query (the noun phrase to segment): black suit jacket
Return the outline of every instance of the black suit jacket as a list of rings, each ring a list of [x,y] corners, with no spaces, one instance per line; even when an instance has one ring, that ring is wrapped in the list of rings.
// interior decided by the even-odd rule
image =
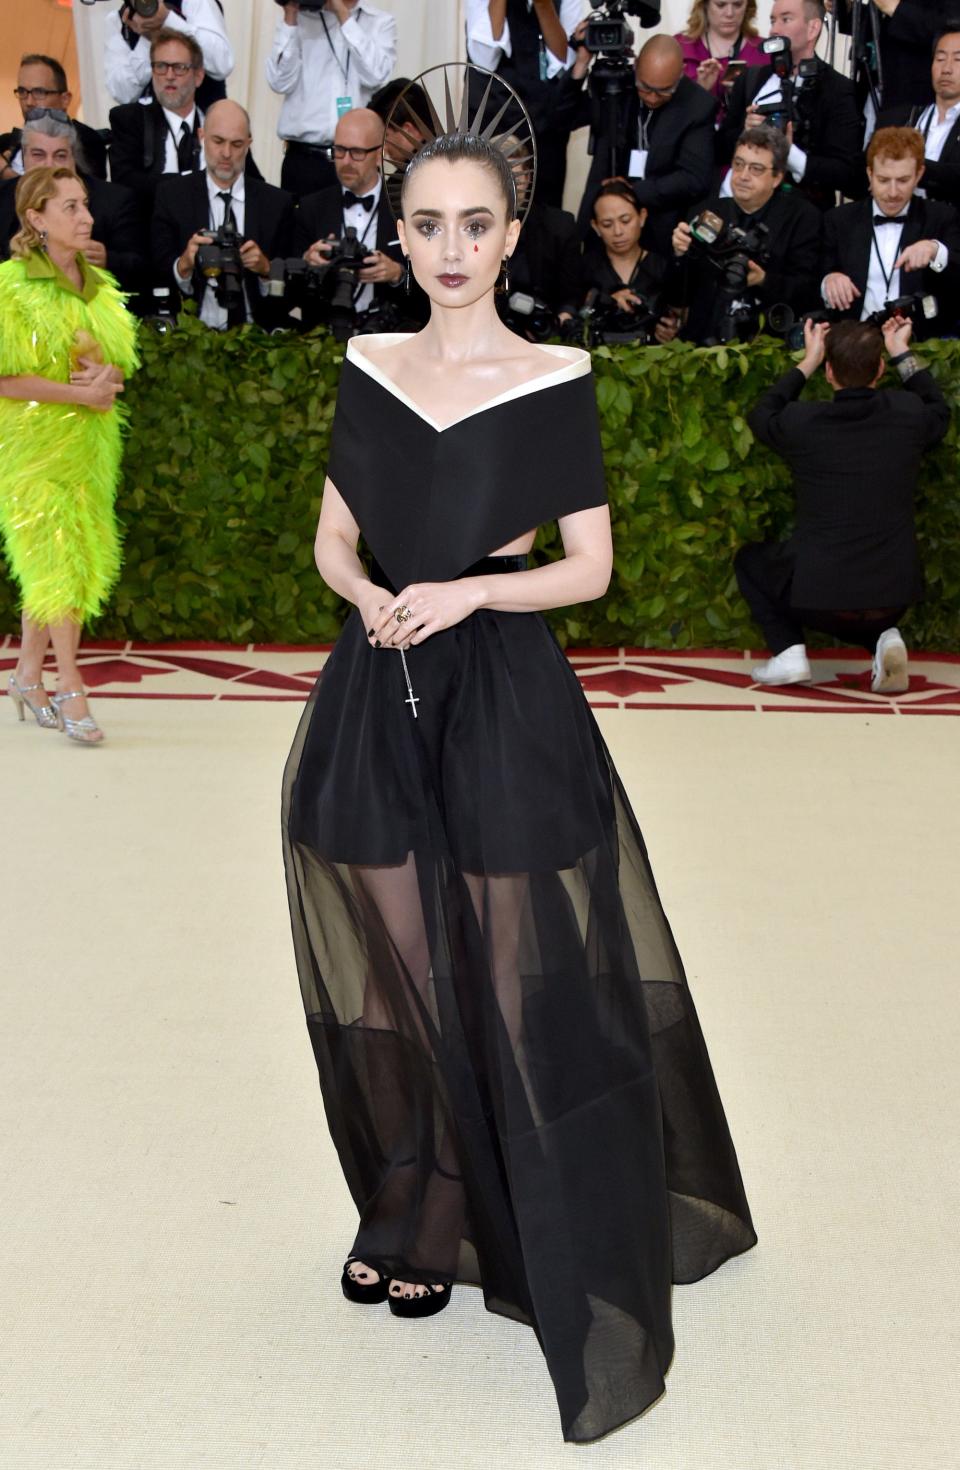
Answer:
[[[209,226],[209,199],[205,171],[182,176],[168,175],[158,185],[151,229],[151,255],[156,284],[175,288],[174,265],[192,235]],[[290,256],[293,240],[293,200],[289,194],[258,179],[246,178],[243,239],[254,240],[269,259]],[[258,276],[245,272],[248,300],[254,320],[267,329],[279,324],[286,314],[282,304],[261,295]],[[198,272],[194,279],[194,294],[199,307],[206,282]]]
[[[747,418],[754,435],[785,458],[792,471],[796,501],[795,530],[787,545],[795,556],[791,601],[797,608],[855,609],[909,604],[923,595],[922,571],[914,532],[913,502],[921,454],[944,437],[950,422],[950,411],[931,374],[923,369],[908,379],[903,390],[843,389],[830,402],[797,402],[806,380],[798,368],[793,368],[762,397]]]
[[[947,134],[939,160],[927,159],[921,185],[929,198],[960,207],[960,116]],[[893,126],[915,127],[925,109],[922,105],[904,106],[885,110],[878,115],[877,128]]]
[[[797,120],[794,125],[794,140],[808,155],[803,179],[796,187],[823,210],[835,205],[835,191],[853,197],[863,194],[862,149],[863,121],[858,111],[854,86],[850,80],[817,57],[817,82],[812,88],[808,81],[795,93]],[[729,165],[751,104],[773,73],[772,65],[747,68],[731,88],[725,116],[717,133],[717,158],[723,166]]]
[[[691,220],[704,208],[714,211],[729,223],[739,223],[749,230],[751,222],[764,224],[768,232],[765,243],[766,261],[758,261],[766,271],[764,283],[746,291],[763,309],[781,303],[789,305],[796,315],[820,305],[819,294],[822,223],[823,215],[798,192],[778,190],[758,214],[741,222],[735,199],[715,196],[690,213]],[[722,275],[704,256],[694,251],[683,257],[671,282],[670,299],[679,304],[690,304],[684,335],[690,340],[701,341],[715,332],[717,299]]]
[[[566,211],[534,201],[522,229],[510,263],[510,289],[527,292],[546,302],[553,311],[575,313],[579,308],[585,291],[580,238],[574,217]]]
[[[83,173],[82,178],[88,192],[88,201],[93,220],[93,238],[105,245],[107,253],[106,269],[114,276],[123,290],[134,293],[145,284],[148,274],[147,242],[132,191]],[[9,256],[9,241],[19,228],[15,207],[16,179],[0,183],[0,259]]]
[[[145,217],[149,218],[155,191],[164,174],[164,165],[168,132],[166,116],[155,96],[149,104],[135,102],[115,107],[109,113],[111,136],[110,156],[112,180],[134,190],[140,201]],[[258,179],[262,177],[252,155],[248,153],[245,168],[246,177]],[[194,151],[195,168],[199,172],[204,166],[200,138],[195,134]]]
[[[956,0],[901,0],[892,17],[879,14],[879,47],[883,78],[882,106],[884,110],[914,104],[923,106],[933,100],[931,77],[931,56],[934,37],[947,21],[951,22],[958,12]],[[838,9],[839,31],[850,35],[851,25],[849,4],[843,0]],[[867,87],[861,83],[861,95],[865,101]]]
[[[343,234],[342,186],[338,183],[301,198],[295,217],[293,254],[303,255],[310,245],[331,235],[339,239]],[[375,226],[366,238],[369,251],[378,250],[403,266],[404,258],[400,248],[396,224],[382,187]],[[409,297],[404,291],[402,285],[374,284],[373,305],[389,304],[402,309],[407,316],[424,321],[429,314],[429,306],[416,284],[412,283]],[[304,325],[309,328],[326,319],[323,308],[318,305],[314,308],[306,304],[301,308]]]
[[[107,177],[107,142],[98,131],[75,119],[71,119],[72,124],[76,130],[87,173],[105,181]],[[0,137],[0,153],[13,155],[20,149],[22,128],[15,128]]]
[[[697,84],[682,76],[673,98],[647,115],[648,155],[644,177],[629,180],[641,204],[650,211],[644,241],[649,247],[665,255],[670,255],[670,237],[677,222],[689,207],[709,191],[712,179],[714,154],[714,121],[718,101]],[[595,154],[590,170],[578,220],[584,238],[589,231],[594,196],[607,170],[603,159]],[[631,86],[631,100],[625,134],[631,148],[637,146],[640,112],[639,100]]]
[[[913,197],[901,235],[901,249],[921,239],[938,239],[948,248],[949,263],[943,272],[900,270],[899,294],[931,294],[937,298],[939,308],[937,316],[928,322],[922,319],[914,323],[914,336],[918,340],[955,332],[960,302],[960,218],[950,205]],[[824,217],[824,241],[821,277],[836,270],[848,275],[862,295],[866,289],[873,238],[874,201],[870,198],[830,210]],[[859,300],[842,317],[859,319],[863,304]]]

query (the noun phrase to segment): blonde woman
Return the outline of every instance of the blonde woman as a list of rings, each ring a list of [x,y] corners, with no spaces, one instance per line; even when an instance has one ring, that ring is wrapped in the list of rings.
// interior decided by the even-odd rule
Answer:
[[[8,563],[21,591],[22,633],[20,657],[7,687],[21,721],[27,708],[42,728],[60,728],[71,739],[86,746],[101,743],[104,735],[89,712],[77,660],[82,624],[100,610],[120,568],[119,541],[113,507],[121,453],[122,411],[116,398],[137,361],[134,323],[113,278],[84,259],[92,227],[85,186],[70,168],[37,168],[23,176],[15,193],[20,230],[11,241],[11,259],[0,265],[0,447],[4,462],[0,487],[0,526]],[[43,661],[52,642],[57,668],[57,691],[49,697],[42,682]]]
[[[735,76],[726,77],[732,62],[737,70],[745,66],[762,66],[768,61],[762,50],[756,27],[756,0],[694,0],[685,32],[677,34],[676,39],[683,50],[685,74],[722,101]]]

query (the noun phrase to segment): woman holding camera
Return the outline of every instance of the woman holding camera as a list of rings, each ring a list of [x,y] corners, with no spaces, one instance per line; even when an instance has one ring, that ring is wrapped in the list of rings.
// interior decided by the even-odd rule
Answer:
[[[121,453],[122,412],[116,400],[136,362],[135,327],[112,277],[84,259],[92,227],[85,186],[70,168],[38,168],[22,177],[15,194],[20,230],[11,240],[11,259],[0,266],[0,439],[4,447],[4,475],[0,493],[0,525],[7,557],[22,596],[22,637],[19,661],[7,687],[21,721],[27,708],[42,728],[60,727],[75,742],[93,746],[104,737],[89,711],[76,658],[83,621],[99,612],[120,568],[120,548],[113,506]],[[57,692],[48,697],[42,682],[43,661],[52,642],[57,665]]]
[[[685,32],[675,35],[684,55],[685,74],[720,100],[722,106],[727,90],[743,67],[764,65],[768,61],[762,50],[755,24],[757,0],[694,0]]]
[[[601,302],[612,302],[625,315],[647,315],[650,306],[662,300],[669,265],[667,261],[644,247],[641,240],[647,215],[627,181],[615,179],[602,186],[595,198],[591,223],[594,235],[585,248],[583,274],[587,290],[601,292]],[[668,308],[658,319],[652,335],[658,344],[668,342],[676,336],[680,323],[677,313]]]

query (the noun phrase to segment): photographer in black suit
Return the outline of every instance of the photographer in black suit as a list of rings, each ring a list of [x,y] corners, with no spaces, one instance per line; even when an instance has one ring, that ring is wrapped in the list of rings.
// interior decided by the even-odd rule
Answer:
[[[29,111],[39,108],[48,108],[68,114],[72,98],[63,66],[54,58],[40,54],[27,54],[21,58],[14,90],[24,119]],[[71,118],[82,147],[88,173],[106,181],[107,175],[107,147],[104,139],[95,129]],[[21,129],[15,128],[0,137],[0,179],[18,179],[24,171],[20,150]]]
[[[924,173],[922,189],[927,198],[960,206],[960,23],[954,21],[954,28],[943,31],[935,40],[931,72],[934,101],[926,106],[908,104],[883,110],[877,120],[877,127],[904,126],[916,128],[924,139]]]
[[[793,474],[796,502],[794,532],[786,542],[747,545],[736,554],[735,569],[740,588],[773,656],[752,672],[758,684],[781,685],[808,682],[811,676],[802,630],[811,628],[863,646],[873,654],[872,692],[894,694],[908,689],[907,650],[896,625],[909,605],[923,597],[922,571],[914,531],[913,501],[921,456],[946,435],[951,414],[933,377],[910,352],[911,322],[891,316],[881,328],[867,323],[805,324],[805,357],[762,397],[747,418],[754,435],[786,460]],[[826,378],[836,392],[829,402],[798,402],[803,386],[826,356]],[[884,345],[907,391],[881,390]]]
[[[639,204],[649,211],[644,243],[659,253],[669,257],[672,228],[691,206],[709,192],[713,174],[715,97],[685,76],[683,52],[674,38],[659,34],[646,42],[637,58],[635,68],[636,96],[630,98],[624,138],[625,167],[620,171],[627,177]],[[604,151],[596,148],[578,218],[582,235],[589,239],[594,199],[609,170]],[[592,57],[581,47],[570,73],[571,84],[585,72]]]
[[[931,95],[929,61],[931,47],[937,35],[958,13],[957,0],[874,0],[878,21],[879,60],[882,73],[882,94],[880,105],[883,112],[916,105],[923,107],[929,103]],[[851,5],[860,5],[860,0],[836,0],[838,8],[838,28],[842,33],[851,34]],[[859,93],[865,101],[868,89],[862,67],[858,74]],[[870,37],[872,33],[866,22],[866,5],[861,9],[861,34]]]
[[[822,214],[796,191],[783,192],[789,145],[782,132],[769,126],[745,129],[736,147],[731,168],[731,197],[714,196],[693,212],[691,222],[705,209],[719,216],[727,226],[734,226],[757,238],[745,278],[736,303],[749,311],[744,322],[758,321],[761,312],[776,304],[788,305],[797,316],[818,304]],[[689,222],[681,222],[673,232],[673,256],[681,263],[672,280],[672,299],[689,306],[683,336],[697,343],[719,340],[720,318],[730,303],[730,290],[724,293],[726,256],[697,249]]]
[[[915,335],[920,339],[954,333],[960,304],[960,218],[951,206],[924,199],[915,192],[924,174],[923,139],[917,131],[906,128],[887,128],[874,133],[867,151],[868,199],[834,209],[825,216],[822,294],[824,305],[850,318],[863,320],[899,296],[932,297],[937,313],[915,315]]]
[[[84,255],[92,264],[106,268],[125,291],[135,292],[146,283],[147,263],[146,239],[132,192],[89,173],[79,143],[76,125],[63,114],[43,107],[28,113],[23,128],[21,143],[24,172],[40,167],[73,168],[86,186],[88,207],[93,219],[92,237],[84,249]],[[21,228],[14,203],[18,179],[0,185],[0,257],[8,258],[8,241]]]
[[[771,35],[788,40],[793,71],[791,88],[794,117],[784,125],[789,148],[787,173],[790,182],[822,210],[834,206],[836,191],[854,198],[862,192],[862,148],[863,122],[858,111],[853,83],[815,55],[815,48],[824,24],[824,0],[773,0],[770,25]],[[775,107],[784,102],[784,87],[772,64],[749,68],[735,81],[728,96],[726,114],[717,135],[718,162],[728,165],[742,129],[764,123],[770,116],[756,108]]]
[[[207,112],[201,136],[205,169],[182,177],[164,178],[158,186],[151,235],[153,265],[158,285],[176,287],[183,296],[197,298],[200,319],[217,331],[253,320],[267,329],[281,324],[287,312],[265,293],[271,258],[290,254],[293,231],[293,200],[283,191],[243,173],[251,142],[249,116],[238,104],[225,100],[215,103]],[[228,309],[198,267],[198,253],[215,232],[231,226],[240,240],[236,247],[242,287],[240,298]]]
[[[347,112],[337,123],[332,150],[337,183],[302,198],[296,217],[294,249],[312,265],[324,265],[348,227],[352,227],[365,253],[354,296],[353,307],[355,317],[387,302],[397,307],[407,306],[402,288],[406,273],[395,222],[384,193],[379,164],[384,136],[384,122],[372,109],[360,108]],[[304,326],[311,327],[328,317],[328,303],[313,298],[302,306]]]

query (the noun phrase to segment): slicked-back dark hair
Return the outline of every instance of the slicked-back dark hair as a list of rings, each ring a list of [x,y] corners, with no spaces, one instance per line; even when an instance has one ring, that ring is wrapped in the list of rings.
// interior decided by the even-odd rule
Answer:
[[[884,341],[880,328],[872,323],[849,321],[843,321],[831,326],[826,338],[825,357],[838,384],[844,388],[858,388],[870,386],[876,378],[881,365]]]
[[[506,205],[508,222],[517,217],[517,189],[512,169],[508,160],[498,147],[477,135],[469,133],[451,133],[442,135],[427,144],[417,152],[406,168],[401,191],[401,205],[411,176],[423,165],[436,159],[442,159],[451,164],[462,161],[471,161],[486,167],[495,175]]]
[[[31,53],[21,56],[20,67],[36,65],[41,65],[50,70],[53,74],[56,87],[62,94],[69,90],[66,73],[62,65],[58,60],[42,54]]]

